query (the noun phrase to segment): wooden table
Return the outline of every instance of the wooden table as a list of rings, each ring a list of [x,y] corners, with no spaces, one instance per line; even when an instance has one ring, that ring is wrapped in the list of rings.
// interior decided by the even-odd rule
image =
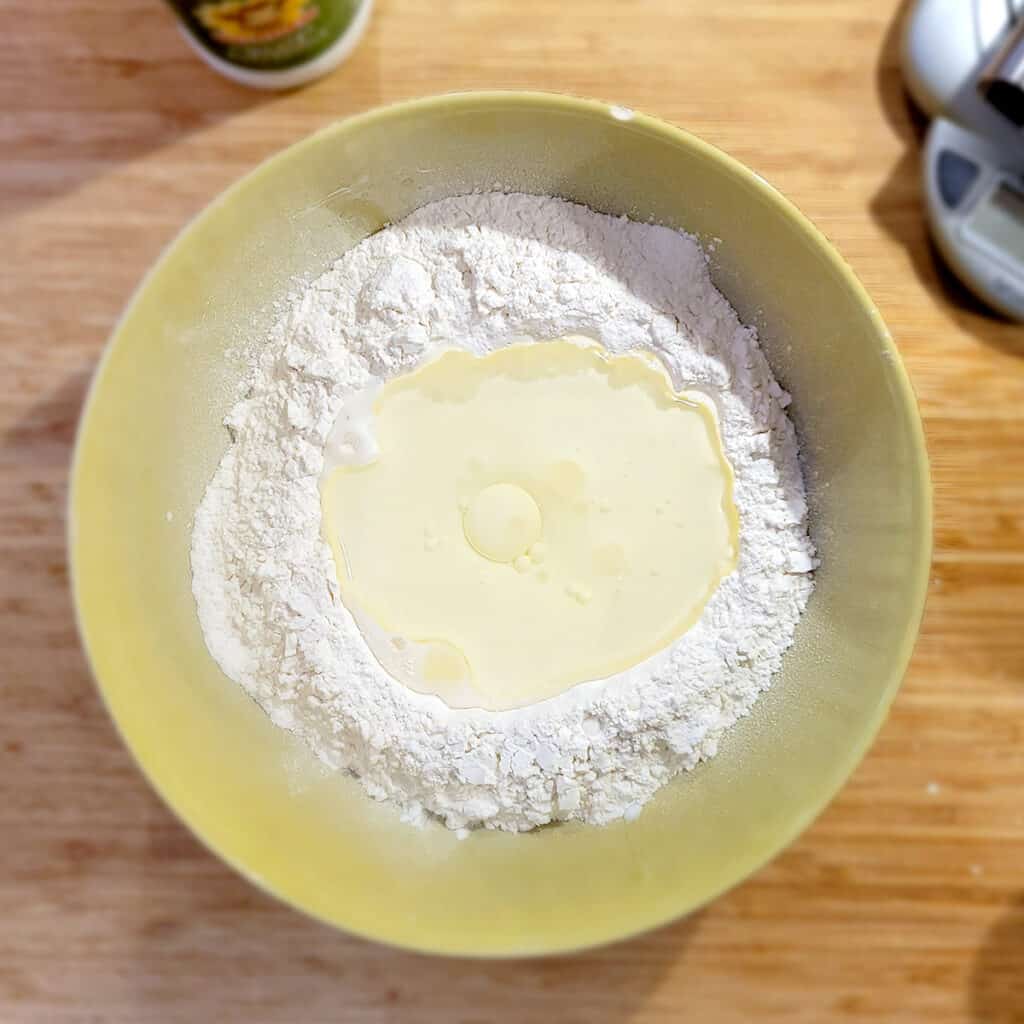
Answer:
[[[927,243],[920,196],[918,133],[902,94],[897,54],[902,12],[893,0],[712,4],[697,0],[383,0],[355,57],[329,78],[287,96],[263,96],[217,78],[193,57],[156,0],[0,1],[7,27],[0,71],[0,661],[0,1022],[25,1022],[426,1021],[677,1022],[1024,1022],[1024,329],[988,317],[937,265]],[[84,391],[108,331],[145,268],[187,219],[262,158],[340,116],[398,98],[480,86],[552,89],[599,96],[681,123],[746,162],[794,199],[838,245],[878,303],[909,365],[926,420],[936,487],[937,543],[929,607],[915,659],[891,718],[852,782],[804,837],[757,876],[691,919],[637,940],[573,958],[521,963],[436,961],[390,951],[317,926],[258,892],[207,853],[168,813],[136,771],[105,715],[79,651],[67,591],[63,514],[70,447]]]

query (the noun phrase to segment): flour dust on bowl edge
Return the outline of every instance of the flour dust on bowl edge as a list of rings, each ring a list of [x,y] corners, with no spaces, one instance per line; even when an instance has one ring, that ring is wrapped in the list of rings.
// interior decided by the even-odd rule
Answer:
[[[479,93],[429,98],[375,111],[333,126],[270,159],[215,202],[185,230],[143,282],[112,338],[89,397],[76,448],[69,516],[73,586],[80,628],[100,690],[129,748],[164,799],[210,848],[268,891],[326,922],[367,937],[428,952],[488,956],[538,954],[579,948],[627,936],[687,913],[745,877],[795,837],[827,803],[865,751],[887,711],[908,661],[923,608],[931,541],[930,487],[920,419],[902,364],[877,312],[842,260],[806,219],[751,171],[676,127],[600,103],[545,94]],[[495,188],[570,199],[601,211],[690,231],[712,247],[714,281],[746,322],[755,323],[773,370],[794,398],[791,411],[802,445],[813,537],[821,562],[812,596],[777,679],[710,761],[661,789],[636,820],[597,827],[567,824],[520,834],[476,830],[464,841],[442,827],[412,828],[366,796],[354,780],[328,771],[220,672],[204,646],[189,582],[191,518],[228,442],[222,423],[244,368],[241,350],[269,330],[275,303],[369,233],[436,199]]]

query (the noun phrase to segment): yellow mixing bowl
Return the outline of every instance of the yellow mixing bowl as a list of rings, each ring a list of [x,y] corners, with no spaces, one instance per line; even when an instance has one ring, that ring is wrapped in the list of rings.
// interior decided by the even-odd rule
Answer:
[[[846,779],[876,733],[904,673],[923,608],[930,554],[930,487],[921,424],[898,353],[868,296],[821,234],[761,178],[703,142],[665,123],[600,103],[544,94],[478,93],[431,98],[378,110],[333,126],[264,163],[198,217],[147,276],[116,330],[96,378],[80,430],[70,498],[71,561],[81,632],[102,692],[127,744],[167,803],[212,849],[259,885],[321,919],[364,936],[424,951],[481,955],[533,954],[578,948],[635,933],[692,910],[755,870],[807,825]],[[562,196],[599,210],[683,228],[714,244],[715,281],[747,321],[756,323],[774,370],[794,396],[793,413],[804,447],[814,537],[823,559],[811,601],[775,686],[725,739],[718,757],[665,787],[635,821],[601,828],[564,824],[521,835],[478,831],[462,842],[440,826],[418,829],[401,823],[391,808],[369,800],[355,781],[327,771],[220,672],[205,649],[191,596],[188,557],[191,517],[229,439],[221,424],[243,367],[232,349],[266,331],[272,302],[368,234],[425,203],[453,194],[496,188]]]

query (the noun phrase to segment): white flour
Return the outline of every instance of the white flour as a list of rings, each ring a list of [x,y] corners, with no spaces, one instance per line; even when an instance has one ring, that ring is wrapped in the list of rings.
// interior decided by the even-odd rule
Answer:
[[[790,400],[773,378],[754,336],[711,282],[704,255],[694,239],[667,229],[609,217],[557,199],[493,193],[454,198],[427,206],[351,249],[296,300],[258,356],[249,390],[225,421],[234,437],[195,516],[192,551],[193,589],[208,648],[226,673],[246,688],[277,724],[298,733],[327,765],[355,773],[371,796],[395,802],[410,822],[436,815],[450,828],[530,829],[553,820],[577,819],[598,824],[634,816],[661,784],[714,754],[723,735],[771,682],[808,598],[814,561],[794,430],[783,410]],[[702,388],[716,400],[725,450],[734,470],[741,539],[738,566],[721,584],[696,625],[668,649],[612,679],[585,683],[551,700],[517,711],[450,710],[439,698],[415,693],[391,678],[377,663],[339,598],[334,560],[322,539],[318,481],[326,438],[346,394],[414,367],[434,345],[456,345],[481,353],[525,336],[540,339],[589,334],[615,353],[643,346],[659,354],[678,387]]]

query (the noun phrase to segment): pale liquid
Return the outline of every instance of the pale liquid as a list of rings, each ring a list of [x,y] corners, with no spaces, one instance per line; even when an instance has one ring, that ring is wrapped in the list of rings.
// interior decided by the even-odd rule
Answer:
[[[679,638],[697,619],[711,594],[735,565],[738,543],[731,470],[724,456],[714,414],[703,396],[675,392],[662,366],[642,352],[618,356],[581,340],[515,344],[481,357],[456,349],[382,386],[372,404],[372,432],[379,450],[368,464],[338,466],[324,475],[322,491],[325,534],[335,554],[342,596],[381,663],[409,687],[438,695],[453,707],[514,708],[547,699],[585,680],[607,678],[642,661]]]

